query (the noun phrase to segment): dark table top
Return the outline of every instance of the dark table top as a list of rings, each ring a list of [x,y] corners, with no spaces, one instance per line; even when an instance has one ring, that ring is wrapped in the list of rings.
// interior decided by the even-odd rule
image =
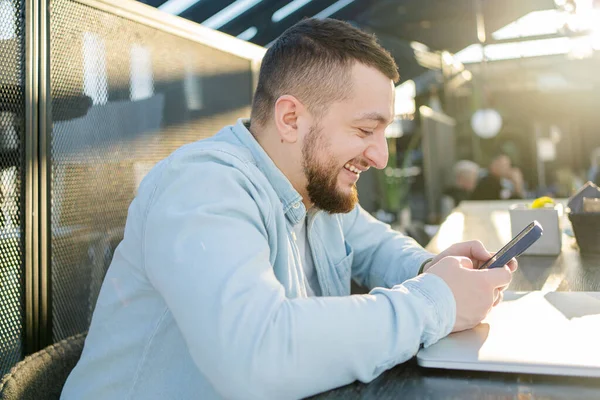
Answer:
[[[530,291],[534,290],[553,291],[600,291],[600,254],[583,254],[579,252],[575,239],[563,233],[562,238],[562,252],[557,256],[519,256],[519,267],[508,290],[519,291]],[[433,253],[438,253],[454,243],[469,240],[480,240],[489,250],[494,251],[498,250],[512,238],[510,227],[509,207],[515,201],[465,201],[448,217],[426,248]],[[570,228],[570,222],[564,214],[561,219],[563,231]]]
[[[414,359],[385,372],[370,384],[356,383],[315,396],[315,399],[503,399],[600,399],[600,379],[486,372],[433,369],[419,367]],[[561,255],[555,256],[520,256],[518,269],[508,290],[521,291],[600,291],[600,255],[584,255],[579,252],[574,238],[563,234]],[[511,238],[508,208],[512,202],[502,201],[468,201],[462,203],[442,225],[427,247],[430,251],[437,253],[454,243],[474,239],[481,240],[489,250],[497,250]],[[563,228],[569,228],[568,218],[563,218]]]

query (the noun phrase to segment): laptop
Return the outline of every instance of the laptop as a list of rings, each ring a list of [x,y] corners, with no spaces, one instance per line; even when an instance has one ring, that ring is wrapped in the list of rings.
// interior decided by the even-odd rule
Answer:
[[[470,330],[451,334],[430,347],[422,349],[417,353],[417,361],[422,367],[466,370],[590,377],[600,377],[600,292],[513,292],[507,291],[502,302],[495,307],[481,324]]]

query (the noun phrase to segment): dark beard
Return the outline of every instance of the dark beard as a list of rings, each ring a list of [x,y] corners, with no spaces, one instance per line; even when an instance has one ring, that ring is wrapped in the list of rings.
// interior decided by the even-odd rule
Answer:
[[[322,130],[316,126],[312,126],[302,146],[303,166],[304,172],[308,181],[307,190],[310,201],[318,208],[329,213],[347,213],[353,210],[358,201],[356,186],[353,186],[350,194],[343,194],[337,187],[337,181],[340,169],[332,158],[325,164],[321,164],[317,159],[316,155],[318,151],[328,150],[329,146],[323,139],[322,134]]]

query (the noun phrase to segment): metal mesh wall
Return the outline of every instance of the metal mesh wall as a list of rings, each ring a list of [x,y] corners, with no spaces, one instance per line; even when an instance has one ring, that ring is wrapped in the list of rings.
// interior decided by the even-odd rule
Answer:
[[[52,117],[51,150],[51,259],[53,340],[57,341],[88,328],[97,296],[114,250],[122,237],[128,206],[135,195],[140,180],[154,164],[183,144],[212,135],[225,125],[249,114],[252,89],[250,61],[70,0],[50,0],[50,36]]]
[[[23,326],[23,300],[24,296],[23,283],[24,261],[24,162],[25,152],[24,147],[25,125],[25,91],[24,87],[25,71],[24,37],[25,33],[24,2],[11,0],[0,0],[0,377],[22,358],[23,350],[22,340]]]

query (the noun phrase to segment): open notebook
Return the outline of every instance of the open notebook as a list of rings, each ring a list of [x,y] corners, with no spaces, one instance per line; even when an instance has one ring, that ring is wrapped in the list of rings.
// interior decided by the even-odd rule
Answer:
[[[426,349],[421,349],[417,355],[417,361],[422,367],[541,374],[600,377],[600,292],[555,292],[545,293],[536,292],[506,292],[503,301],[494,308],[483,322],[474,329],[452,334]]]

